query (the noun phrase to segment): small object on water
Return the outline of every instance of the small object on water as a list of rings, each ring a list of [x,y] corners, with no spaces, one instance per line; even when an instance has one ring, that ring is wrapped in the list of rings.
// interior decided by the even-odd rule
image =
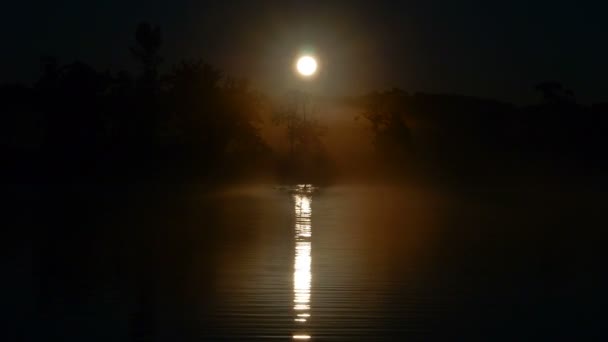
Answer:
[[[299,184],[295,185],[283,185],[274,187],[280,191],[284,191],[289,193],[292,194],[312,194],[318,191],[319,189],[320,188],[314,186],[311,184]]]

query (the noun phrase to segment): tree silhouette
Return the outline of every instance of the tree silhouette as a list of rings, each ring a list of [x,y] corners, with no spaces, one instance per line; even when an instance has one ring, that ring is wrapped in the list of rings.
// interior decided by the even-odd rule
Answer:
[[[158,54],[162,43],[161,30],[159,26],[153,26],[147,22],[142,22],[137,27],[135,36],[137,44],[136,46],[131,48],[131,51],[135,58],[142,64],[143,72],[143,79],[148,82],[156,80],[158,73],[158,67],[163,60]]]
[[[286,95],[286,100],[273,115],[273,121],[275,125],[285,125],[288,144],[288,154],[287,159],[283,163],[283,168],[288,177],[294,177],[300,180],[315,178],[319,179],[324,177],[323,173],[328,171],[328,162],[325,147],[323,143],[322,138],[325,133],[325,128],[321,126],[315,118],[317,113],[317,109],[313,103],[313,99],[311,94],[298,91],[291,91]]]
[[[405,162],[410,158],[413,151],[412,137],[410,129],[405,121],[406,102],[408,94],[400,89],[394,89],[390,91],[381,93],[375,93],[369,96],[362,115],[371,125],[374,136],[373,143],[378,153],[395,163],[401,163]]]
[[[545,103],[552,104],[575,103],[574,92],[571,90],[566,88],[560,83],[556,81],[545,81],[536,85],[535,89],[540,92]]]

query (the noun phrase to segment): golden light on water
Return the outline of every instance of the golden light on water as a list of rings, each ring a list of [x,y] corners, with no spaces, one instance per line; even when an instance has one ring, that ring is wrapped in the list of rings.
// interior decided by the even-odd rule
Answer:
[[[316,73],[318,66],[316,59],[311,56],[307,55],[305,56],[301,56],[297,61],[296,66],[297,70],[301,75],[306,77],[314,75]]]
[[[295,248],[293,286],[294,296],[294,306],[295,316],[294,321],[300,324],[305,324],[310,318],[311,282],[312,278],[311,265],[312,259],[311,255],[312,247],[311,239],[312,235],[311,222],[311,196],[306,193],[294,193],[295,211]],[[310,339],[311,335],[304,333],[298,328],[298,332],[293,335],[294,340]]]

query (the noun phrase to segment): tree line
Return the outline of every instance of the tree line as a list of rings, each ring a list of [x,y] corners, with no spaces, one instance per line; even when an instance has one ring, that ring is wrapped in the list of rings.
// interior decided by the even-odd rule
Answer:
[[[185,60],[172,66],[168,72],[160,73],[162,37],[160,27],[142,22],[135,31],[135,45],[130,50],[140,67],[136,74],[125,71],[99,71],[81,61],[62,65],[53,57],[41,58],[41,77],[32,85],[0,84],[1,139],[0,144],[5,166],[2,171],[5,180],[39,181],[92,180],[170,179],[197,177],[218,180],[276,172],[284,180],[298,182],[328,178],[333,167],[322,138],[332,132],[330,127],[323,127],[314,117],[317,110],[309,94],[290,92],[284,104],[275,106],[245,81],[229,77],[220,70],[200,60]],[[571,172],[600,174],[608,168],[604,152],[608,142],[605,132],[608,127],[608,103],[585,105],[577,102],[573,92],[556,81],[539,83],[536,88],[540,96],[539,104],[523,106],[466,96],[413,93],[394,89],[351,98],[347,101],[358,109],[364,122],[371,131],[376,158],[369,164],[397,177],[417,172],[435,174],[439,177],[471,178],[532,172],[557,174]],[[284,126],[289,154],[280,156],[265,142],[261,133],[263,112],[273,112],[272,123]]]
[[[173,66],[169,72],[162,74],[158,71],[162,60],[159,53],[162,41],[160,28],[143,22],[136,30],[136,46],[131,48],[132,55],[139,62],[140,70],[135,76],[125,71],[98,71],[86,64],[77,62],[61,65],[54,58],[46,57],[41,60],[42,75],[33,86],[15,85],[1,85],[0,90],[0,105],[2,109],[2,153],[10,166],[3,171],[27,179],[38,177],[60,180],[102,176],[109,179],[142,177],[146,174],[177,176],[200,174],[220,177],[257,167],[267,155],[268,149],[259,132],[259,112],[263,104],[263,96],[249,87],[246,81],[230,78],[218,69],[199,60],[183,61]]]
[[[373,93],[363,97],[350,100],[363,108],[361,116],[373,132],[373,143],[381,163],[398,173],[422,167],[422,172],[431,172],[440,177],[461,179],[498,176],[503,178],[527,174],[545,177],[572,175],[583,176],[601,176],[608,168],[608,160],[605,156],[605,151],[608,146],[608,103],[582,104],[577,102],[573,91],[555,81],[546,81],[538,84],[535,88],[539,96],[538,104],[522,106],[497,101],[465,96],[416,93],[412,94],[399,89]]]

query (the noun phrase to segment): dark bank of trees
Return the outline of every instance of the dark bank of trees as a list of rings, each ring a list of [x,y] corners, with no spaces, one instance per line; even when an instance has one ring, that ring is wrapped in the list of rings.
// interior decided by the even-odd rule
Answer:
[[[169,68],[168,72],[160,72],[162,39],[160,28],[142,22],[137,28],[131,52],[140,67],[136,74],[123,71],[99,71],[81,62],[62,64],[50,57],[41,59],[41,77],[32,86],[16,85],[0,85],[0,145],[3,162],[2,175],[5,180],[30,181],[171,179],[196,177],[217,180],[260,174],[278,174],[284,182],[326,181],[331,173],[332,164],[323,141],[324,134],[333,134],[331,127],[324,128],[315,119],[313,102],[309,95],[296,92],[288,94],[285,104],[274,112],[274,123],[283,127],[286,132],[287,153],[273,152],[260,135],[261,114],[272,106],[243,81],[230,78],[212,66],[197,60],[183,61]],[[608,168],[604,155],[607,144],[608,104],[583,105],[576,102],[574,93],[557,82],[544,82],[536,86],[540,99],[539,104],[520,107],[511,104],[465,96],[409,93],[397,89],[374,93],[356,100],[363,109],[361,115],[372,131],[377,158],[364,167],[376,167],[395,177],[408,176],[418,172],[443,178],[474,179],[523,175],[600,174]]]
[[[519,107],[507,103],[457,95],[411,94],[397,89],[371,94],[359,100],[364,109],[362,115],[374,133],[374,146],[382,164],[389,170],[401,174],[414,170],[447,179],[468,180],[474,181],[489,179],[516,180],[522,177],[536,177],[542,179],[566,176],[601,176],[608,168],[608,161],[604,153],[608,145],[608,106],[604,104],[583,105],[576,102],[573,92],[556,81],[540,83],[536,88],[540,98],[539,104]]]
[[[221,178],[251,171],[262,164],[268,157],[268,147],[261,138],[258,125],[261,96],[248,87],[246,82],[227,77],[219,70],[200,61],[185,61],[173,66],[168,73],[161,74],[159,69],[162,59],[159,53],[162,43],[160,29],[143,22],[136,30],[136,44],[130,50],[141,67],[135,77],[127,72],[98,71],[86,64],[79,62],[60,64],[53,58],[42,58],[41,78],[32,86],[4,85],[0,87],[0,110],[2,114],[2,155],[5,160],[3,172],[8,179],[34,180],[99,179],[132,179],[162,176],[201,175]]]

